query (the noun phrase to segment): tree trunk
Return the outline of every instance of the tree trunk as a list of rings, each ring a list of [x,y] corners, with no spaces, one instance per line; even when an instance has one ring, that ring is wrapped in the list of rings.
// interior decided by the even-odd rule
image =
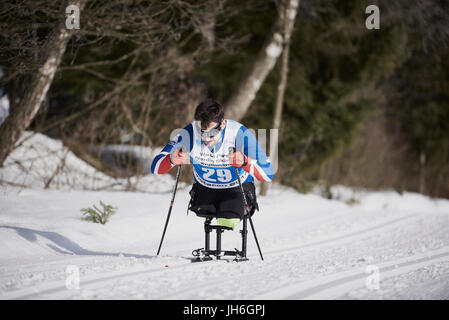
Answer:
[[[32,78],[27,86],[29,88],[16,107],[12,111],[0,127],[0,167],[2,167],[4,162],[11,151],[13,150],[16,143],[30,124],[38,112],[42,102],[45,98],[66,48],[68,42],[71,35],[71,31],[66,29],[65,20],[57,26],[50,35],[43,48],[42,55],[45,60],[42,66]],[[81,12],[87,0],[74,0],[69,3],[78,6]],[[63,11],[61,14],[66,15]]]
[[[282,55],[281,75],[277,89],[277,94],[276,99],[275,110],[272,127],[274,129],[279,129],[281,124],[282,118],[282,114],[285,92],[287,84],[289,55],[291,34],[292,34],[294,27],[294,23],[299,5],[299,0],[292,0],[294,1],[289,1],[287,7],[282,8],[281,13],[286,18],[283,18],[284,22],[284,30],[285,42],[284,49]],[[267,183],[262,183],[261,188],[260,195],[266,195],[267,191]],[[270,151],[277,155],[278,149],[278,144],[273,145],[275,146],[270,146]]]
[[[272,31],[269,36],[268,40],[254,61],[248,73],[242,80],[237,90],[225,104],[226,117],[237,121],[241,120],[246,113],[265,79],[274,66],[283,49],[283,45],[285,41],[285,22],[288,21],[292,26],[295,19],[298,6],[300,0],[283,0],[280,7],[278,19],[274,26]],[[285,7],[291,8],[288,14],[285,14]]]
[[[419,193],[422,194],[426,194],[426,156],[425,152],[421,151],[420,156],[420,170],[419,189]]]

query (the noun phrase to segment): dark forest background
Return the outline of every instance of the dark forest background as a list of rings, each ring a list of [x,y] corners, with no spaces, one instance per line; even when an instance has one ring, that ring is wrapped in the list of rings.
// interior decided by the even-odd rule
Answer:
[[[397,1],[331,0],[300,0],[289,45],[288,69],[279,134],[279,167],[275,180],[305,193],[316,185],[328,186],[337,184],[381,190],[413,191],[436,197],[449,197],[449,2],[440,0]],[[80,157],[112,176],[141,174],[143,170],[131,156],[123,164],[126,170],[113,170],[101,161],[93,146],[123,144],[155,147],[165,145],[173,129],[183,127],[192,121],[194,107],[205,98],[215,98],[225,105],[244,82],[279,23],[280,12],[287,1],[129,1],[91,1],[82,3],[80,29],[71,33],[49,89],[27,129],[60,139]],[[33,90],[34,78],[50,51],[50,39],[56,25],[65,21],[65,1],[3,1],[0,5],[0,93],[9,97],[11,115],[19,112],[29,91]],[[282,75],[282,59],[278,58],[240,121],[249,128],[272,128],[278,88]],[[364,9],[372,3],[380,8],[380,29],[368,30],[364,24],[368,16]]]

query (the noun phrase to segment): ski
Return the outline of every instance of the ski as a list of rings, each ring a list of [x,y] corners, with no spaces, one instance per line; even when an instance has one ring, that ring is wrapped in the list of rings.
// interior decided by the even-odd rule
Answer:
[[[249,259],[245,256],[241,254],[243,253],[235,249],[235,251],[221,251],[217,252],[216,250],[205,250],[204,248],[200,248],[192,251],[192,255],[191,262],[203,262],[217,260],[217,261],[238,262],[248,261]],[[235,259],[222,259],[226,256],[233,256]]]
[[[192,263],[199,263],[216,261],[217,262],[227,262],[225,263],[240,262],[247,261],[250,259],[244,258],[239,259],[237,258],[231,259],[225,258],[227,259],[215,259],[211,257],[207,258],[191,257],[185,259],[191,260],[189,261]]]

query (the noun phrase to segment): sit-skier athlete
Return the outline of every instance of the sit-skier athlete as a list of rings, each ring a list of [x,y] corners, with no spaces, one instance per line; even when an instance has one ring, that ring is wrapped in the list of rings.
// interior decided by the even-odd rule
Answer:
[[[237,226],[244,215],[244,204],[235,168],[237,166],[251,215],[258,208],[254,183],[254,178],[260,181],[270,182],[274,176],[273,168],[263,149],[259,145],[254,135],[243,125],[233,120],[225,119],[223,107],[216,101],[209,99],[196,106],[194,121],[181,130],[173,140],[168,143],[154,159],[151,165],[151,173],[156,174],[163,174],[169,172],[174,166],[184,164],[188,158],[193,165],[194,183],[190,192],[192,198],[188,208],[198,214],[215,216],[218,225],[233,228]]]

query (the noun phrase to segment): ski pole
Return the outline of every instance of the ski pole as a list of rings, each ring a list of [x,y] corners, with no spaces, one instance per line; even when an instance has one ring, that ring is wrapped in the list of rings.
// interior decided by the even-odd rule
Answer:
[[[241,181],[237,167],[235,167],[235,171],[238,179],[240,190],[243,198],[245,214],[249,219],[252,231],[255,238],[256,244],[262,261],[264,260],[263,257],[254,227],[251,216],[248,211],[249,211],[249,208]]]
[[[173,192],[172,198],[171,200],[167,218],[166,221],[162,236],[159,246],[157,254],[157,256],[159,255],[164,238],[169,221],[175,198],[176,193],[179,180],[180,173],[181,169],[181,165],[179,165],[178,168],[176,177],[176,181]]]

